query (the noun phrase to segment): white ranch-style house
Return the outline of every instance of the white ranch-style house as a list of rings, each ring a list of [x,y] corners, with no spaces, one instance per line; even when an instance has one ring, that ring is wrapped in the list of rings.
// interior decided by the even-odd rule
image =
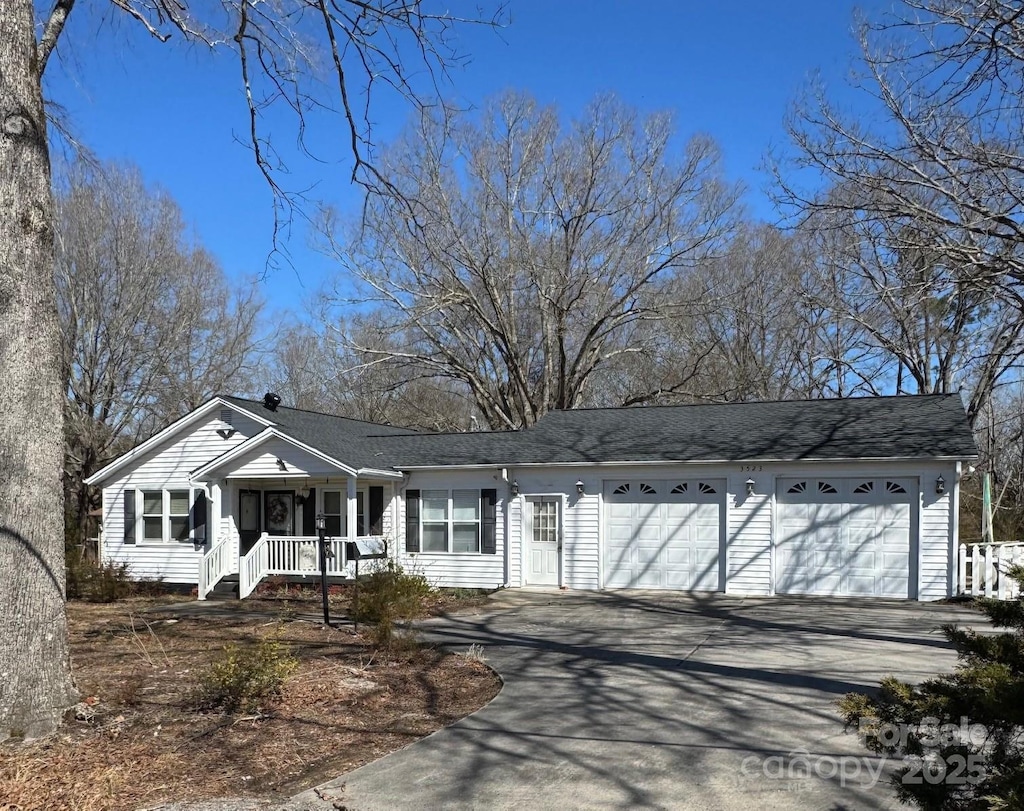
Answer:
[[[807,594],[936,600],[955,593],[960,467],[978,454],[959,396],[942,395],[559,411],[520,431],[429,434],[285,407],[270,393],[261,401],[217,396],[90,477],[86,483],[103,488],[102,561],[128,563],[132,576],[196,585],[202,599],[225,577],[236,578],[243,598],[266,576],[318,573],[315,517],[322,514],[332,551],[328,572],[345,577],[354,569],[349,542],[382,549],[439,586],[485,588],[651,589],[715,591],[746,595]]]

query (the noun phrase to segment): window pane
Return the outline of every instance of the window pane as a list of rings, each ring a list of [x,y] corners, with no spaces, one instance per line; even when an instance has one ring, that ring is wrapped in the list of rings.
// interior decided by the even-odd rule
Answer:
[[[338,515],[342,513],[341,504],[341,495],[340,491],[325,491],[323,494],[323,513]]]
[[[342,530],[341,517],[337,515],[325,515],[325,531],[328,536],[336,537],[340,537],[343,535]]]
[[[479,552],[479,525],[475,523],[471,524],[455,524],[453,527],[453,533],[452,552]]]
[[[188,522],[188,517],[174,517],[170,519],[170,528],[172,540],[181,541],[187,541],[189,537]]]
[[[453,519],[456,521],[474,521],[479,520],[479,491],[475,490],[455,490],[453,493]]]
[[[172,491],[169,493],[170,499],[170,515],[187,515],[189,512],[189,492],[187,491]]]
[[[365,492],[361,491],[357,493],[357,520],[356,524],[357,530],[357,536],[362,536],[366,535],[365,511]]]
[[[163,541],[163,535],[162,518],[158,517],[148,517],[144,519],[144,528],[143,539],[150,540]]]
[[[423,524],[422,543],[421,547],[423,552],[447,552],[447,526],[444,524]]]
[[[162,495],[162,491],[147,491],[143,493],[143,513],[161,515],[163,510]]]
[[[430,490],[422,492],[421,499],[422,519],[424,522],[429,521],[443,521],[447,520],[447,513],[448,495],[447,491]]]
[[[535,542],[544,543],[552,543],[558,541],[557,502],[533,502],[533,538]]]

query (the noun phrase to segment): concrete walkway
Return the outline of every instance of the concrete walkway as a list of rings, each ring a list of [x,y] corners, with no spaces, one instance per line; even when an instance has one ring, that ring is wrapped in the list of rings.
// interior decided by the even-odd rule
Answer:
[[[891,790],[854,734],[844,734],[834,703],[843,693],[873,688],[886,673],[916,680],[951,668],[956,659],[937,629],[944,622],[978,623],[978,614],[961,607],[900,602],[783,598],[761,599],[626,592],[589,594],[517,592],[500,593],[481,612],[431,621],[423,626],[428,639],[459,649],[480,643],[488,662],[506,683],[494,701],[475,714],[419,742],[292,799],[287,809],[350,809],[360,811],[415,809],[700,809],[731,810],[806,809],[810,811],[898,808]]]

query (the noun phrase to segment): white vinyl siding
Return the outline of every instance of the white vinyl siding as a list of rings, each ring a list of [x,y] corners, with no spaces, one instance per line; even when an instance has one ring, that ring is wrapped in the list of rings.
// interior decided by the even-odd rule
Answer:
[[[166,582],[180,584],[197,583],[198,567],[203,551],[187,543],[148,543],[143,539],[141,526],[142,506],[136,509],[137,524],[136,544],[124,544],[124,490],[129,489],[140,491],[153,491],[176,487],[188,481],[189,473],[214,458],[226,452],[263,429],[262,424],[238,411],[233,411],[232,427],[235,431],[226,439],[216,432],[224,425],[218,409],[141,456],[120,472],[103,488],[102,499],[103,521],[102,562],[127,563],[131,577],[139,579],[162,579]],[[222,499],[222,510],[218,538],[228,538],[237,544],[237,536],[230,515],[232,503],[226,490]]]
[[[919,560],[920,579],[919,600],[938,600],[954,594],[955,586],[956,552],[953,548],[953,528],[956,524],[954,489],[958,471],[952,463],[941,467],[937,465],[925,470],[921,478],[920,555]],[[941,475],[945,482],[945,492],[940,495],[935,493],[935,481]]]
[[[772,516],[774,480],[760,471],[732,471],[728,481],[726,567],[726,593],[764,596],[771,594],[772,580]],[[749,478],[754,480],[754,493],[748,496],[746,482]]]

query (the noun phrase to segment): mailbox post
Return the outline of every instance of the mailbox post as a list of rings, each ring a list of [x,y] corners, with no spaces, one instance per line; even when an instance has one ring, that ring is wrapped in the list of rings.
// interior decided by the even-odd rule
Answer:
[[[315,524],[318,535],[319,543],[319,561],[320,565],[324,624],[330,626],[329,602],[327,576],[327,553],[325,539],[326,520],[322,513],[317,513],[315,520]]]

